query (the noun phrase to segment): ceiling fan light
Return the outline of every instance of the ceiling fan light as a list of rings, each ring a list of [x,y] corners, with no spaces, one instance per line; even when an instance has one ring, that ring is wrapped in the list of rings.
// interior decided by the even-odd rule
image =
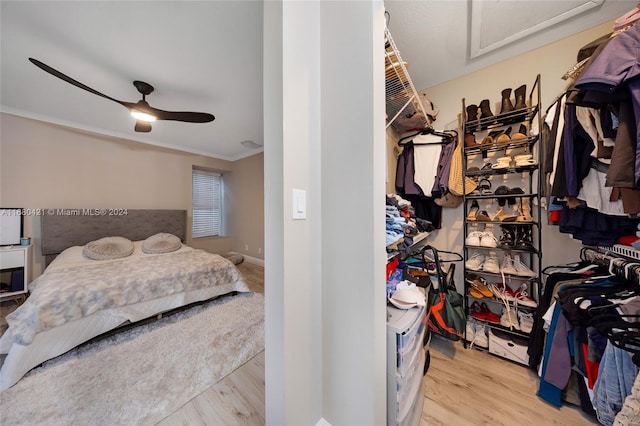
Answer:
[[[131,110],[131,115],[138,120],[148,122],[152,122],[156,121],[156,117],[150,114],[143,112],[135,110]]]

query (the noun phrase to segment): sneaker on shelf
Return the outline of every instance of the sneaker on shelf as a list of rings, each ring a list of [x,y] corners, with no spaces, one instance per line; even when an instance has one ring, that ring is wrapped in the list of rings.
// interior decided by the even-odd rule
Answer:
[[[498,243],[499,247],[504,248],[510,248],[514,247],[515,241],[515,233],[511,226],[507,226],[501,225],[502,230],[502,234],[499,239]]]
[[[484,316],[486,321],[490,323],[496,324],[500,324],[500,317],[491,311],[486,304],[485,302],[481,303],[480,307],[484,312]]]
[[[473,231],[466,237],[465,242],[466,245],[475,246],[480,246],[481,242],[482,232],[478,231]]]
[[[531,333],[533,326],[533,313],[530,313],[519,310],[518,312],[518,316],[520,323],[521,330],[525,333]]]
[[[529,296],[528,292],[527,283],[523,283],[515,292],[515,297],[517,304],[533,308],[535,308],[538,306],[535,300]]]
[[[514,275],[518,274],[514,266],[513,261],[510,254],[505,252],[504,257],[500,269],[504,274],[509,274]]]
[[[489,284],[489,287],[497,299],[508,301],[515,301],[515,295],[513,291],[506,285],[502,283],[497,283],[493,284]]]
[[[475,301],[470,305],[470,310],[472,317],[478,320],[482,321],[486,321],[487,318],[486,313],[480,304],[476,301]]]
[[[470,343],[472,344],[475,338],[476,321],[472,319],[467,319],[466,326],[465,340]]]
[[[500,273],[500,269],[499,262],[497,255],[493,254],[491,254],[486,258],[485,258],[482,269],[487,272],[494,273]]]
[[[494,248],[497,247],[498,242],[496,238],[492,232],[488,231],[481,233],[480,244],[481,246],[486,247]]]
[[[521,260],[519,255],[514,255],[513,262],[514,267],[516,272],[516,275],[520,276],[531,277],[536,277],[537,275],[536,273],[524,264]]]
[[[500,325],[511,330],[520,330],[520,328],[516,314],[515,310],[508,305],[506,305],[500,318]]]
[[[484,262],[484,255],[483,255],[478,251],[474,251],[470,258],[465,262],[465,264],[466,268],[477,271],[482,269],[482,266]]]
[[[487,349],[489,345],[488,337],[486,332],[486,328],[485,324],[478,322],[475,323],[474,338],[471,343],[472,347],[474,345]]]

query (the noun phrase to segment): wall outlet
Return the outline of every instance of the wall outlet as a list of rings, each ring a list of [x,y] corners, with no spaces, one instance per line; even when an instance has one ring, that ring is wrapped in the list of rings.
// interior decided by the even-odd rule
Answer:
[[[258,248],[258,254],[261,254],[262,253],[262,249],[260,248]]]
[[[245,251],[248,251],[249,249],[248,243],[247,245],[246,243],[244,247]]]

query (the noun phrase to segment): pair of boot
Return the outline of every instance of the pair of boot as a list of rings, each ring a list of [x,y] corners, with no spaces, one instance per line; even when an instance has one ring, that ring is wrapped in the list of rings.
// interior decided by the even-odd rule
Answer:
[[[487,128],[490,124],[495,124],[496,121],[490,107],[490,101],[484,98],[479,105],[471,104],[466,107],[467,117],[466,123],[468,131],[482,130]],[[501,93],[502,97],[500,114],[507,114],[513,111],[527,108],[526,101],[526,85],[522,85],[513,91],[516,99],[515,107],[511,100],[511,88],[504,89]],[[525,116],[521,114],[516,114],[515,116],[511,116],[504,120],[505,124],[521,121]],[[477,115],[480,111],[480,116]]]
[[[533,243],[533,236],[532,227],[525,225],[501,225],[502,234],[498,240],[498,246],[502,248],[520,249],[525,250],[533,250],[535,247]]]
[[[471,104],[466,107],[467,117],[466,126],[468,131],[484,130],[490,125],[495,124],[496,121],[493,114],[490,109],[490,101],[485,98],[479,105]],[[478,116],[478,112],[480,112],[480,116]]]
[[[514,93],[516,102],[515,107],[511,101],[511,88],[504,89],[501,93],[502,97],[500,114],[508,114],[514,111],[522,110],[527,108],[525,97],[526,97],[526,85],[523,85],[514,90]],[[505,123],[515,123],[524,120],[526,113],[517,113],[519,114],[510,115],[505,119]]]

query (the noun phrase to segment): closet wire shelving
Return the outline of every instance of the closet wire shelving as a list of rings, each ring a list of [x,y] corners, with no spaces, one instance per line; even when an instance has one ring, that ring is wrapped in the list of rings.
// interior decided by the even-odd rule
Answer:
[[[387,122],[386,127],[392,126],[400,133],[413,129],[431,127],[431,120],[425,110],[407,69],[407,64],[402,58],[388,28],[385,25],[385,83],[386,105]]]
[[[465,243],[463,251],[464,257],[465,292],[464,303],[468,321],[472,318],[470,310],[472,296],[469,293],[469,284],[466,279],[468,273],[486,277],[487,283],[498,283],[514,281],[527,283],[530,296],[539,302],[541,295],[542,249],[541,220],[542,216],[540,191],[542,183],[539,169],[541,162],[541,148],[535,144],[540,140],[542,127],[541,106],[540,75],[537,76],[529,93],[527,107],[506,113],[479,119],[468,125],[467,120],[467,107],[466,100],[462,98],[462,123],[463,135],[467,133],[484,134],[510,126],[527,125],[526,137],[500,143],[482,144],[464,147],[462,163],[465,177],[479,179],[502,178],[503,183],[491,185],[491,194],[468,194],[463,197],[464,215],[463,238],[466,243],[472,226],[477,230],[481,227],[492,232],[495,227],[506,227],[525,226],[531,229],[533,247],[526,249],[510,247],[487,247],[469,246]],[[486,202],[490,200],[506,200],[514,197],[518,199],[528,198],[532,220],[527,222],[517,221],[510,222],[490,221],[471,221],[466,217],[473,202]],[[526,257],[526,263],[537,275],[531,278],[505,274],[497,273],[467,269],[466,264],[471,252],[479,249],[484,252],[507,252]],[[483,163],[492,155],[512,156],[514,151],[520,154],[531,154],[536,161],[534,165],[514,166],[497,169],[492,168],[469,171],[470,157],[480,157]],[[506,184],[508,178],[517,179],[517,175],[526,188],[523,194],[496,195],[492,193],[499,185]],[[528,340],[528,333],[487,322],[485,326]],[[535,309],[518,305],[517,309],[528,311],[535,311]],[[537,135],[531,132],[535,120],[537,127]],[[469,348],[469,341],[465,333],[464,346]],[[463,188],[466,195],[466,179],[463,179]],[[475,348],[486,351],[486,348],[475,346]],[[497,297],[493,302],[503,303]],[[511,307],[515,308],[513,302],[509,302]]]

